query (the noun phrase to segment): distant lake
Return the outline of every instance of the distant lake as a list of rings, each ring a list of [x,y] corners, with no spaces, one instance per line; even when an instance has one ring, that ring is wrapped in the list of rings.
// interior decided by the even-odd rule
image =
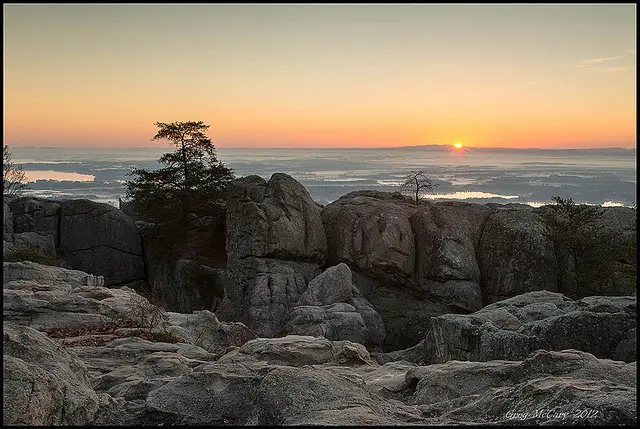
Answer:
[[[454,150],[448,146],[425,146],[419,147],[360,149],[272,149],[218,148],[218,157],[239,176],[255,174],[268,179],[274,172],[288,173],[301,182],[318,203],[325,205],[349,192],[362,189],[397,191],[410,170],[422,170],[438,184],[434,191],[424,197],[434,200],[461,200],[473,202],[522,203],[536,206],[548,203],[553,195],[569,197],[580,203],[632,206],[636,204],[636,149],[511,149],[469,148]],[[169,144],[146,148],[56,148],[10,147],[14,161],[22,166],[28,177],[38,181],[31,183],[31,193],[44,197],[86,198],[117,205],[118,197],[125,198],[123,182],[132,178],[128,174],[132,168],[154,169],[159,167],[157,160],[162,154],[173,149]]]
[[[95,177],[93,175],[83,174],[71,172],[63,172],[52,170],[25,170],[25,174],[27,181],[32,182],[38,180],[72,181],[94,181]]]

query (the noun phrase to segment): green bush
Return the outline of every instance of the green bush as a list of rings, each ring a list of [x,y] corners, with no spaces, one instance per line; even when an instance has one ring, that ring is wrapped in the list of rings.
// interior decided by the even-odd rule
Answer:
[[[39,248],[35,247],[19,247],[3,252],[3,261],[10,262],[31,261],[45,265],[56,266],[60,265],[55,258],[47,254]]]

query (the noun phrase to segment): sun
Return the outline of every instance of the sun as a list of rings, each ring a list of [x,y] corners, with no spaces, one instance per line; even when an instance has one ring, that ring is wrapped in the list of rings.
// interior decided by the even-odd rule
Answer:
[[[453,144],[453,147],[457,149],[461,149],[463,146],[464,145],[460,142],[457,142]]]

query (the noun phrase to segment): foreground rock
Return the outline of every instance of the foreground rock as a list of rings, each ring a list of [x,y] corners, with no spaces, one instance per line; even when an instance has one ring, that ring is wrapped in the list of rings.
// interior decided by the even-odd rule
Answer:
[[[77,271],[26,263],[4,263],[3,366],[4,387],[3,424],[122,425],[265,425],[304,424],[350,425],[509,424],[522,421],[529,424],[636,424],[636,365],[608,360],[577,350],[547,351],[541,349],[520,359],[481,362],[455,361],[425,366],[403,361],[378,364],[362,344],[310,336],[290,335],[280,338],[258,338],[243,324],[220,322],[214,313],[203,311],[186,314],[163,312],[128,288],[103,288],[102,278]],[[575,302],[550,292],[548,297],[537,296],[541,309],[526,306],[533,297],[526,295],[489,308],[550,315],[560,307],[573,305],[594,314],[636,313],[627,298],[594,297]],[[136,325],[99,325],[103,316],[122,321],[126,313],[136,321]],[[347,297],[330,293],[316,303],[323,303]],[[555,414],[533,416],[529,411],[552,410]],[[577,408],[592,414],[564,415]]]
[[[15,234],[15,238],[4,240],[17,245],[43,248],[51,254],[50,243],[20,235],[24,233],[34,233],[45,237],[50,236],[55,248],[56,256],[60,257],[72,268],[103,276],[107,286],[118,285],[144,279],[144,265],[142,257],[141,241],[134,223],[127,215],[110,205],[86,200],[62,200],[56,201],[30,197],[11,198],[7,205],[10,215],[8,219],[13,225],[5,225],[4,232]]]
[[[83,425],[94,424],[100,419],[99,412],[101,405],[109,405],[109,397],[99,397],[91,387],[86,371],[86,367],[78,358],[67,352],[59,345],[52,341],[45,335],[29,327],[5,322],[3,326],[3,425]]]
[[[600,358],[613,358],[619,345],[628,350],[615,356],[635,360],[635,344],[627,340],[636,325],[636,297],[588,297],[574,301],[558,293],[539,291],[530,292],[492,304],[470,315],[447,314],[432,319],[433,362],[456,360],[487,361],[497,359],[520,360],[536,349],[557,350],[572,348],[588,352]]]
[[[431,416],[430,421],[446,424],[485,424],[489,423],[537,425],[542,424],[577,425],[633,425],[636,421],[636,365],[615,361],[599,359],[588,353],[572,350],[554,351],[550,352],[541,350],[533,353],[520,362],[498,360],[486,362],[455,361],[410,369],[406,374],[405,389],[411,391],[411,386],[416,386],[408,402],[418,406],[425,416]]]

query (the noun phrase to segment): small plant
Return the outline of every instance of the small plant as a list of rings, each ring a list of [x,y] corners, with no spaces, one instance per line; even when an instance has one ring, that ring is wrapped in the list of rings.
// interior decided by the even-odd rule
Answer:
[[[434,188],[438,184],[434,184],[432,179],[426,175],[423,171],[413,171],[405,178],[405,182],[402,184],[401,189],[403,192],[410,191],[414,197],[415,203],[419,203],[420,193],[423,191],[427,191],[432,192]]]
[[[147,328],[151,329],[156,328],[160,325],[163,320],[164,313],[164,309],[154,305],[142,296],[134,294],[127,305],[128,314],[129,318],[141,328]]]
[[[8,262],[33,261],[40,264],[54,266],[59,266],[58,261],[53,257],[47,254],[41,249],[37,247],[18,247],[13,249],[3,252],[3,261]]]
[[[560,284],[562,292],[571,297],[581,297],[593,295],[626,294],[635,293],[635,281],[631,288],[624,279],[632,273],[635,278],[635,266],[632,255],[636,254],[635,234],[629,239],[616,238],[614,234],[606,229],[602,220],[605,210],[599,206],[576,204],[572,199],[553,196],[553,203],[545,208],[540,215],[546,229],[545,234],[554,244],[556,251],[567,269],[561,270]],[[620,275],[629,270],[634,272]]]
[[[29,188],[26,176],[21,166],[15,164],[11,158],[11,154],[7,145],[3,145],[3,194],[20,195],[24,193],[24,190]]]

